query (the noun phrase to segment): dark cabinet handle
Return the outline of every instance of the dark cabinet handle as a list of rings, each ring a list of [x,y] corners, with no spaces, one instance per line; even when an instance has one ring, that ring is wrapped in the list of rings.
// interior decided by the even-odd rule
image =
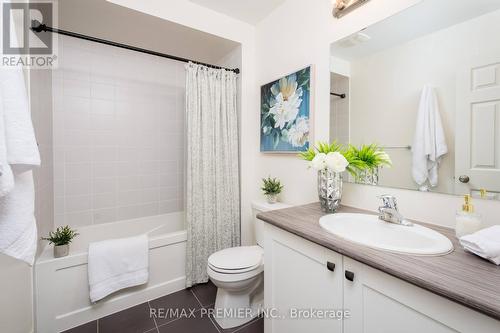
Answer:
[[[354,279],[354,273],[350,271],[346,270],[345,273],[345,278],[350,281],[352,282]]]
[[[327,268],[328,270],[333,272],[335,269],[335,263],[329,262],[327,262]]]

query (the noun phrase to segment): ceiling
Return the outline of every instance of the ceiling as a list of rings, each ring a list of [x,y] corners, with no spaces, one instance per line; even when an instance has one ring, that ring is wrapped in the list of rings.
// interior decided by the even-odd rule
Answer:
[[[213,10],[234,18],[246,22],[250,24],[255,25],[268,15],[271,12],[287,0],[188,0],[199,5]]]
[[[152,16],[110,3],[105,0],[65,0],[59,2],[58,11],[59,21],[57,25],[62,29],[130,45],[199,61],[215,64],[240,45],[238,43]]]
[[[368,27],[361,32],[368,35],[371,39],[351,47],[342,46],[351,36],[332,44],[331,49],[331,55],[335,57],[349,61],[364,57],[397,45],[480,16],[496,10],[500,10],[500,0],[425,0],[420,3],[404,11],[374,25]]]

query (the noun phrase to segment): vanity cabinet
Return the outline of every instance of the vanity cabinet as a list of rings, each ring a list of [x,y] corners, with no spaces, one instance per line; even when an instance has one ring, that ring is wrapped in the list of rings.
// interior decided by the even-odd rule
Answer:
[[[500,332],[500,322],[492,318],[385,273],[268,224],[265,224],[265,309],[277,309],[286,314],[290,308],[336,309],[349,311],[350,317],[343,320],[332,319],[290,318],[278,318],[269,315],[265,320],[265,333],[322,333],[326,332],[363,333],[443,333],[454,332],[487,333]],[[328,267],[328,262],[335,263],[333,272]]]
[[[268,311],[265,323],[265,332],[280,333],[308,333],[319,332],[342,333],[342,321],[328,318],[310,318],[319,315],[310,310],[342,309],[343,300],[342,289],[343,280],[342,275],[342,256],[325,248],[278,229],[269,225],[265,225],[266,229],[265,247],[265,307]]]

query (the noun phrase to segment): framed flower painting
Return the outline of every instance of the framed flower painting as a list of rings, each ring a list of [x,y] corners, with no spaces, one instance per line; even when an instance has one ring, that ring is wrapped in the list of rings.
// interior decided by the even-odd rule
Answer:
[[[293,153],[305,151],[309,149],[311,138],[311,66],[264,85],[261,88],[261,127],[260,125],[261,152],[276,153]]]

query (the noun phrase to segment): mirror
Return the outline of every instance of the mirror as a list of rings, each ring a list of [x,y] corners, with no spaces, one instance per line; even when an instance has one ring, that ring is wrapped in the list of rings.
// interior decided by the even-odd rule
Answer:
[[[378,168],[371,179],[350,179],[358,183],[461,195],[469,193],[475,197],[487,199],[500,199],[500,42],[500,0],[440,0],[422,2],[396,15],[331,44],[330,139],[346,145],[378,144],[390,156],[393,166]]]

